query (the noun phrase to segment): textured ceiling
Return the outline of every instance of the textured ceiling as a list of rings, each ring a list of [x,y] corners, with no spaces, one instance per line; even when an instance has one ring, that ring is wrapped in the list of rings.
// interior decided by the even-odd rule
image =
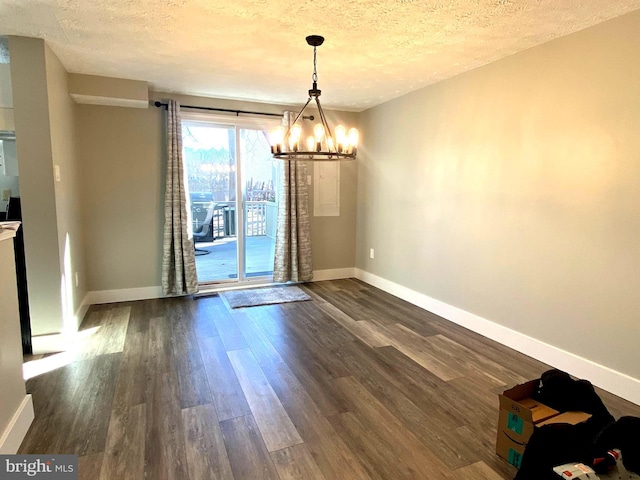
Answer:
[[[318,52],[319,87],[323,90],[323,106],[350,110],[362,110],[435,82],[520,51],[640,8],[639,0],[224,0],[0,0],[0,34],[43,37],[70,72],[100,75],[149,81],[154,90],[298,105],[305,100],[312,70],[312,50],[303,39],[307,34],[321,34],[327,39]]]

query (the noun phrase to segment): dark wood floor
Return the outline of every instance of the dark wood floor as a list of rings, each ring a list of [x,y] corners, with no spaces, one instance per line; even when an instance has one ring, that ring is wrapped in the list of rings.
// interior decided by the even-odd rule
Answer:
[[[33,397],[37,416],[21,448],[21,453],[78,453],[82,479],[326,479],[511,479],[516,471],[494,454],[497,414],[497,395],[504,387],[536,377],[549,367],[356,280],[317,282],[304,287],[313,297],[313,301],[230,310],[220,297],[157,300],[92,306],[83,325],[85,339],[78,343],[70,363],[27,381]],[[640,408],[602,391],[603,399],[614,415],[640,414]]]

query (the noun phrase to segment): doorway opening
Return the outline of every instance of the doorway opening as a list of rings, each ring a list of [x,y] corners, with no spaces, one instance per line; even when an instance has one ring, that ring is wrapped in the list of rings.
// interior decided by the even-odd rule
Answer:
[[[270,119],[232,118],[201,114],[183,114],[182,126],[183,154],[187,174],[188,211],[191,215],[191,226],[196,249],[196,265],[200,285],[223,283],[256,282],[272,282],[278,207],[277,182],[279,165],[272,157],[267,135],[279,121]]]

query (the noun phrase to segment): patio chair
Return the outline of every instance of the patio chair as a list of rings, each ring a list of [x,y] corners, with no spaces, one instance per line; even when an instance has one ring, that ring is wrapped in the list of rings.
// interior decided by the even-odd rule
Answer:
[[[215,211],[215,203],[212,201],[207,210],[206,216],[201,225],[196,229],[194,229],[193,234],[194,246],[196,254],[205,255],[211,253],[207,250],[196,248],[196,243],[207,242],[214,242],[216,239],[213,229],[213,219]]]

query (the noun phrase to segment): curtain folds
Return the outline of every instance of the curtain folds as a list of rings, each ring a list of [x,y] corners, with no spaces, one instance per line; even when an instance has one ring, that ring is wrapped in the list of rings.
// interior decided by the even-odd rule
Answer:
[[[311,281],[313,274],[311,244],[311,233],[309,209],[309,197],[307,185],[307,167],[306,162],[290,161],[283,161],[280,170],[280,191],[278,208],[273,281],[278,282],[292,281],[297,282]],[[295,118],[295,112],[284,112],[283,124],[286,129]]]
[[[167,111],[167,168],[164,210],[165,218],[163,244],[162,279],[162,287],[164,295],[186,295],[198,292],[198,282],[195,264],[195,256],[193,240],[188,234],[189,226],[186,204],[186,189],[184,167],[182,155],[182,135],[181,130],[180,107],[179,103],[169,99]]]

